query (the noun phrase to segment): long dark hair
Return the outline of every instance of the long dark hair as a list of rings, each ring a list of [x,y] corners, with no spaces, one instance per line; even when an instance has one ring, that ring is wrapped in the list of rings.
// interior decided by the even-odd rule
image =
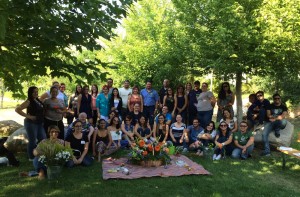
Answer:
[[[224,123],[227,125],[226,130],[226,132],[225,137],[228,138],[229,138],[230,130],[230,129],[227,123],[225,122],[227,121],[224,121],[220,122],[218,129],[219,134],[220,136],[224,136],[220,127],[221,124]]]
[[[92,96],[94,92],[95,93],[97,97],[98,93],[98,86],[95,84],[93,84],[91,88],[91,94]],[[97,87],[96,88],[96,90],[97,91],[93,92],[93,86]]]
[[[228,93],[230,94],[233,92],[230,90],[230,86],[228,82],[223,82],[221,85],[220,90],[218,94],[218,98],[222,100],[226,99],[226,92],[223,87],[225,85],[229,86],[228,87]]]
[[[121,99],[120,95],[118,89],[119,88],[113,88],[110,99],[110,103],[114,103],[114,93],[113,95],[114,90],[117,90],[118,92],[117,97],[120,101]]]
[[[206,126],[204,132],[206,133],[210,133],[215,130],[215,122],[214,121],[210,121]],[[213,127],[211,131],[209,131],[208,132],[207,127],[209,124],[213,124]]]
[[[89,86],[88,85],[84,85],[81,91],[81,94],[84,95],[85,95],[85,89],[87,88],[89,91]]]
[[[116,129],[119,129],[120,127],[120,120],[118,116],[114,116],[111,120],[109,125],[112,126],[113,122],[113,119],[118,118],[118,123],[116,125]]]
[[[82,93],[80,92],[78,92],[77,89],[78,86],[81,87],[81,91],[82,89],[82,87],[79,83],[77,86],[76,84],[75,91],[75,96],[79,96],[78,95]]]
[[[35,89],[37,89],[37,87],[36,86],[32,86],[28,88],[28,92],[27,99],[30,101],[34,100],[33,96],[32,95]]]

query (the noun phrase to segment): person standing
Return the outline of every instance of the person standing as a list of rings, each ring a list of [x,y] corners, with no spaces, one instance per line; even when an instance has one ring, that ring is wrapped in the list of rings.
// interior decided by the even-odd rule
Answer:
[[[233,92],[230,90],[230,86],[228,82],[224,82],[221,84],[221,88],[218,94],[217,104],[218,108],[217,117],[217,122],[220,122],[221,118],[222,120],[223,111],[224,109],[228,109],[230,111],[231,117],[234,117],[233,105],[235,100],[235,96]]]
[[[44,118],[44,106],[42,102],[38,99],[38,88],[34,86],[31,87],[30,88],[29,86],[27,99],[19,106],[14,110],[20,115],[26,118],[24,120],[24,125],[28,138],[27,153],[30,160],[34,159],[33,151],[37,144],[36,141],[39,143],[41,141],[46,138],[46,134],[43,126]],[[27,113],[23,112],[24,109],[27,109]]]
[[[104,93],[101,93],[97,96],[96,103],[97,108],[98,116],[100,119],[108,120],[109,108],[109,101],[110,97],[109,90],[107,85],[104,85],[102,88],[102,92]]]
[[[194,89],[189,91],[188,98],[189,103],[188,104],[188,117],[189,115],[188,119],[189,125],[192,125],[193,123],[193,119],[198,117],[196,105],[197,103],[197,98],[200,94],[203,91],[200,88],[200,81],[195,81],[194,84]]]
[[[264,147],[264,152],[263,150],[262,156],[270,156],[269,133],[270,134],[273,130],[275,134],[275,137],[279,138],[280,136],[280,130],[285,128],[287,124],[287,122],[286,118],[288,114],[287,112],[288,110],[286,106],[281,102],[281,96],[277,93],[273,95],[273,103],[268,106],[267,111],[267,115],[268,121],[265,123],[263,132],[262,137],[263,135]]]
[[[125,80],[123,84],[123,87],[121,88],[119,88],[119,94],[122,99],[122,120],[124,120],[126,115],[127,115],[129,111],[128,108],[128,98],[131,93],[132,95],[132,89],[130,88],[130,84],[129,80]]]
[[[96,127],[96,123],[98,118],[97,108],[96,105],[96,101],[98,94],[98,86],[95,84],[93,84],[91,88],[92,104],[92,109],[93,115],[92,113],[93,117],[92,116],[93,120],[93,126]]]
[[[63,102],[63,100],[57,98],[58,92],[59,91],[57,87],[56,86],[52,86],[50,90],[51,97],[46,99],[44,102],[45,111],[44,128],[45,131],[48,130],[48,126],[53,125],[55,125],[59,127],[60,131],[58,138],[60,139],[64,139],[64,125],[62,119],[63,119],[63,115],[66,111],[66,108]]]
[[[53,82],[52,83],[52,88],[54,85],[57,89],[58,90],[57,99],[62,100],[64,103],[64,97],[65,99],[64,95],[60,90],[60,86],[59,82],[55,81]],[[51,97],[51,95],[50,90],[46,92],[40,96],[39,100],[43,102],[44,102],[44,100]]]
[[[154,115],[157,110],[158,105],[159,101],[159,96],[156,90],[152,89],[152,83],[151,81],[147,81],[145,89],[142,89],[141,92],[142,97],[144,102],[143,111],[144,114],[147,119],[152,127],[153,127],[154,119]]]
[[[159,106],[158,106],[160,113],[161,111],[163,106],[164,106],[163,104],[165,95],[167,95],[167,93],[169,86],[170,83],[168,79],[164,79],[163,83],[163,87],[160,89],[158,95],[159,93]]]
[[[76,84],[76,87],[74,95],[71,96],[69,102],[68,108],[70,115],[67,120],[68,125],[69,125],[73,122],[74,116],[76,120],[78,118],[77,109],[77,103],[79,94],[81,94],[82,88],[82,86],[78,84],[77,86]]]
[[[212,119],[213,111],[214,105],[215,107],[216,100],[212,92],[210,91],[208,91],[208,84],[206,83],[202,83],[201,89],[202,91],[198,97],[197,98],[198,103],[197,104],[198,117],[200,121],[201,125],[201,127],[205,128],[209,123]]]
[[[79,113],[84,112],[87,114],[87,119],[88,119],[90,124],[93,124],[93,119],[92,102],[92,97],[89,93],[89,86],[85,85],[82,90],[81,94],[78,96],[77,109],[77,114],[81,114]]]

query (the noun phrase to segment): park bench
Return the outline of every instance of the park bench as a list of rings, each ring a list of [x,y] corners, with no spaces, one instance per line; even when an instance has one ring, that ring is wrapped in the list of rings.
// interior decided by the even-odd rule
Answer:
[[[289,147],[281,147],[283,146],[277,148],[277,150],[279,150],[282,154],[282,169],[284,170],[286,166],[286,155],[288,155],[294,157],[298,159],[300,159],[300,151]],[[298,140],[299,142],[299,139]]]

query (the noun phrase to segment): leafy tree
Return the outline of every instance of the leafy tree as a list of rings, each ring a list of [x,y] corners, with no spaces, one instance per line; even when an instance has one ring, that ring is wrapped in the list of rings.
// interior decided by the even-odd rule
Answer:
[[[236,0],[220,1],[212,0],[208,1],[200,0],[173,0],[175,6],[179,13],[179,18],[181,22],[185,24],[186,30],[191,37],[193,43],[199,47],[195,53],[203,66],[213,70],[216,75],[225,77],[235,79],[236,83],[236,87],[238,111],[238,117],[242,118],[242,104],[241,85],[244,78],[243,74],[252,75],[263,75],[275,73],[280,74],[284,70],[288,72],[294,72],[299,70],[299,63],[296,67],[296,62],[292,62],[293,57],[298,59],[299,51],[297,49],[299,45],[299,38],[293,38],[292,35],[299,35],[299,28],[294,28],[299,26],[299,17],[294,17],[299,15],[299,5],[296,0],[289,1],[275,0],[271,0],[267,1],[261,0],[248,1],[244,0],[234,1]],[[280,19],[284,18],[284,24]],[[286,32],[284,35],[279,32]]]
[[[42,76],[49,75],[52,77],[62,76],[70,78],[68,80],[78,79],[77,75],[83,77],[89,82],[100,76],[99,69],[95,66],[102,63],[99,59],[94,61],[78,60],[77,57],[79,53],[85,50],[93,50],[102,48],[99,42],[100,36],[109,40],[112,36],[112,29],[116,27],[120,19],[126,15],[126,6],[133,2],[130,0],[116,1],[92,0],[94,1],[84,0],[80,1],[68,0],[49,1],[43,0],[38,1],[32,0],[1,0],[0,7],[0,78],[4,79],[5,86],[16,94],[22,93],[22,89],[21,82],[30,80],[35,76]],[[51,73],[46,73],[48,68]],[[79,52],[74,53],[75,49]]]

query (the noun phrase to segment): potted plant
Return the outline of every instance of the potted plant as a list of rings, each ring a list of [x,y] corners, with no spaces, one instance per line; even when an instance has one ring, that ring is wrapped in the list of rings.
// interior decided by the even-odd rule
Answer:
[[[42,143],[39,144],[37,148],[39,153],[39,157],[38,161],[46,165],[47,167],[47,175],[49,179],[55,178],[61,172],[61,168],[65,163],[71,159],[72,159],[73,153],[71,148],[70,147],[66,147],[61,144],[54,142],[50,140],[47,140]]]
[[[138,139],[131,145],[133,146],[131,151],[129,155],[132,162],[133,163],[139,164],[146,167],[152,167],[150,166],[156,167],[162,165],[166,165],[170,163],[171,159],[168,153],[169,153],[169,149],[167,143],[158,142],[156,139],[148,139],[150,140],[144,139]]]

